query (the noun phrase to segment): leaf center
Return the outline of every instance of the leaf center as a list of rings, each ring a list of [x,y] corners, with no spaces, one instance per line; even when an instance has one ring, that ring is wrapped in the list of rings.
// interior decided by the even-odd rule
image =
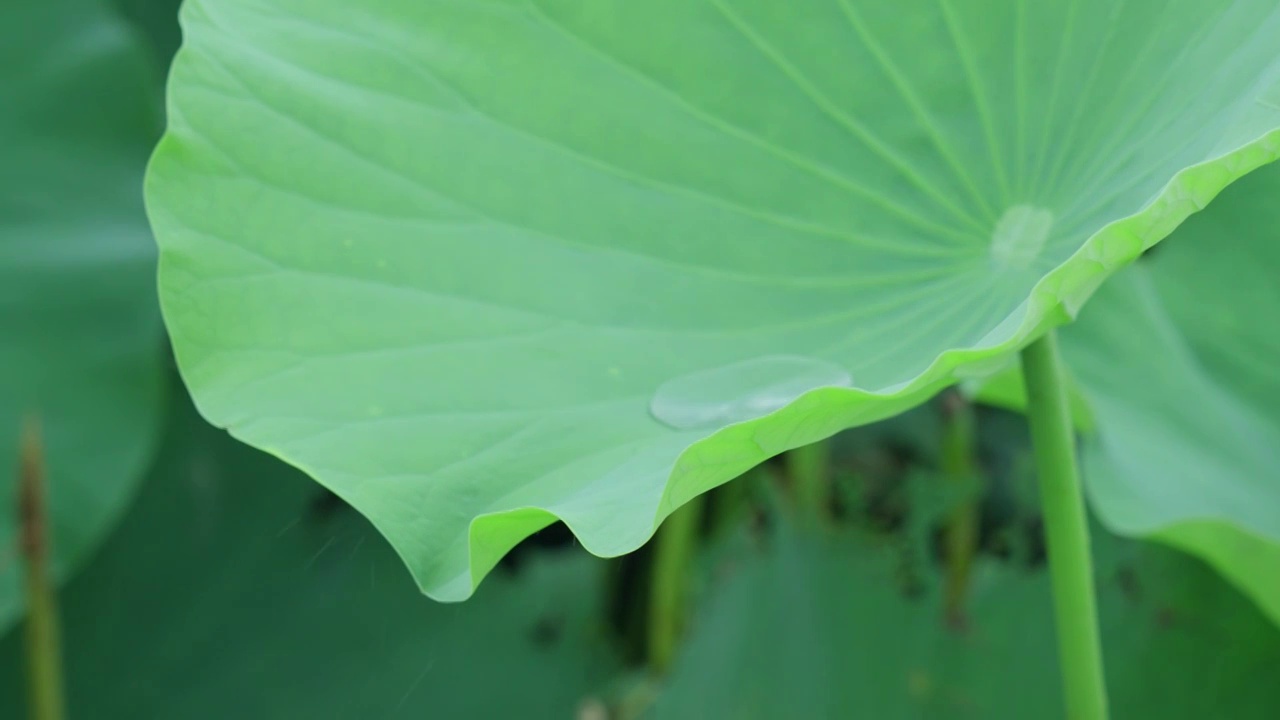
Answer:
[[[990,252],[993,259],[999,264],[1006,267],[1027,268],[1037,259],[1046,241],[1053,223],[1053,214],[1048,210],[1038,206],[1024,204],[1009,207],[997,222],[991,241]]]

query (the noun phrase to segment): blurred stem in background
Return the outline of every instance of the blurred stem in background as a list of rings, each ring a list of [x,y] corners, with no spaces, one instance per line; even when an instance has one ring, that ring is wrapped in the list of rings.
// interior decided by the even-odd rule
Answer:
[[[715,538],[724,538],[741,526],[744,517],[751,513],[751,483],[756,482],[758,477],[768,473],[764,466],[757,466],[742,476],[720,486],[715,490],[708,510],[710,531]]]
[[[1074,434],[1067,399],[1064,368],[1060,358],[1055,331],[1051,331],[1022,351],[1022,364],[1032,439],[1036,458],[1056,618],[1060,660],[1066,698],[1067,717],[1071,720],[1103,720],[1108,714],[1096,604],[1096,598],[1087,515],[1076,460]]]
[[[654,673],[665,673],[675,655],[688,612],[692,570],[705,501],[705,495],[699,495],[669,515],[658,530],[651,569],[647,652],[649,664]]]
[[[811,444],[793,449],[786,454],[786,469],[797,511],[797,516],[805,522],[820,526],[826,525],[829,521],[831,461],[831,444],[828,440]]]
[[[974,557],[978,541],[979,505],[981,494],[976,487],[980,479],[976,459],[976,426],[974,410],[971,403],[960,393],[953,389],[944,393],[941,399],[943,418],[941,452],[941,467],[943,476],[955,494],[955,504],[949,516],[946,531],[946,553],[945,610],[948,623],[959,630],[965,626],[965,601]]]
[[[48,543],[46,499],[46,482],[41,435],[38,422],[33,418],[25,422],[20,443],[18,478],[18,526],[21,534],[20,547],[25,570],[26,610],[27,676],[29,696],[29,716],[34,720],[61,720],[64,716],[61,657],[56,592],[49,574],[48,559],[50,555]]]

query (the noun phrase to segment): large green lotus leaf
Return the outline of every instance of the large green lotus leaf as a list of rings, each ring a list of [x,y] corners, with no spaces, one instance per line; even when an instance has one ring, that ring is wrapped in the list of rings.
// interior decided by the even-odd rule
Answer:
[[[673,667],[670,683],[649,716],[656,720],[696,718],[860,718],[1009,719],[1061,717],[1061,690],[1048,573],[979,562],[973,579],[968,624],[961,632],[946,627],[939,577],[927,577],[923,594],[909,598],[899,593],[897,563],[876,546],[849,538],[830,543],[784,535],[762,554],[734,560],[723,584],[712,589],[695,619],[687,645]],[[1099,574],[1099,611],[1113,716],[1129,718],[1272,718],[1280,691],[1271,679],[1280,660],[1280,634],[1242,596],[1194,559],[1155,545],[1124,544],[1102,532],[1095,535]]]
[[[960,377],[990,372],[1037,333],[1072,316],[1100,283],[1242,174],[1280,155],[1280,9],[1273,0],[1209,3],[1198,0],[1037,2],[802,0],[372,0],[192,0],[184,6],[185,42],[170,79],[171,126],[150,167],[147,202],[161,246],[161,299],[186,381],[208,419],[302,468],[365,513],[396,547],[424,589],[437,599],[461,600],[514,542],[561,517],[590,551],[607,556],[636,549],[673,508],[769,456],[910,407]]]
[[[1272,165],[1234,185],[1211,209],[1192,218],[1148,261],[1121,274],[1101,292],[1063,339],[1064,349],[1096,421],[1096,433],[1085,446],[1084,468],[1093,505],[1110,528],[1125,534],[1157,538],[1196,553],[1220,569],[1280,621],[1280,372],[1280,215],[1280,165]]]
[[[173,423],[158,461],[124,522],[87,569],[63,589],[62,600],[68,702],[74,717],[121,719],[327,718],[335,720],[449,718],[571,718],[581,700],[602,687],[618,663],[601,641],[603,562],[581,551],[524,558],[515,575],[501,571],[464,607],[426,603],[392,550],[364,520],[341,504],[324,503],[327,493],[292,468],[236,442],[202,422],[181,393],[174,393]],[[0,718],[23,718],[22,633],[14,631],[0,643]]]
[[[51,0],[40,2],[5,2],[0,9],[0,257],[0,631],[22,611],[13,482],[20,429],[24,416],[34,416],[42,425],[48,476],[55,577],[65,579],[80,565],[121,514],[148,464],[160,431],[163,348],[162,329],[154,292],[155,252],[142,206],[141,183],[149,148],[160,133],[160,104],[153,61],[124,23],[97,0]]]

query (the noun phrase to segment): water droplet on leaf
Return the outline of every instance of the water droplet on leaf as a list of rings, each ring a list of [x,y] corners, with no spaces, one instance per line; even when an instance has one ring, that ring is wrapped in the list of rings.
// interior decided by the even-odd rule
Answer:
[[[667,425],[680,430],[716,427],[757,418],[780,409],[811,389],[833,386],[848,387],[853,383],[850,374],[843,368],[830,362],[807,357],[788,355],[771,355],[693,372],[665,382],[657,390],[650,404],[650,411],[655,418]]]

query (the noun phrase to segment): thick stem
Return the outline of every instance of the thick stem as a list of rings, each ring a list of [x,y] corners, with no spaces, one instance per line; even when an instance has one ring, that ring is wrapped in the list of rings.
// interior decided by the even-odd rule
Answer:
[[[946,532],[947,567],[945,593],[945,608],[948,621],[954,628],[963,628],[965,624],[964,604],[979,534],[979,494],[977,486],[979,478],[976,457],[976,426],[972,404],[959,393],[953,391],[943,396],[943,426],[941,456],[941,467],[944,477],[958,496],[956,504],[949,517]]]
[[[823,524],[829,519],[830,492],[831,446],[827,440],[796,448],[786,454],[786,464],[788,477],[799,516],[808,522]]]
[[[704,496],[697,496],[671,514],[660,527],[656,538],[650,580],[648,639],[648,656],[650,667],[657,673],[665,673],[673,659],[683,630],[688,603],[691,569],[696,548],[704,501]]]
[[[33,720],[61,720],[64,716],[61,658],[56,593],[48,573],[48,556],[47,517],[43,455],[38,425],[30,420],[24,429],[21,444],[18,474],[18,520],[21,536],[21,551],[25,568],[26,620],[26,665],[29,699],[29,717]]]
[[[1022,351],[1022,364],[1032,436],[1036,457],[1048,555],[1053,589],[1058,640],[1068,719],[1073,720],[1103,720],[1108,714],[1087,516],[1076,460],[1073,429],[1067,400],[1064,373],[1053,330]]]

